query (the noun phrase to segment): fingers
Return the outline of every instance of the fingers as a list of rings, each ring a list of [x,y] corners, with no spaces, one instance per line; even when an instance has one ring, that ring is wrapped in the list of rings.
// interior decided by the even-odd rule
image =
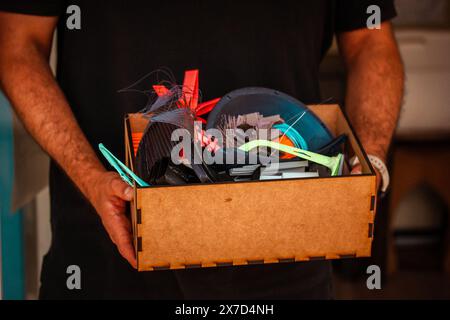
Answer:
[[[380,188],[382,183],[382,178],[380,173],[375,167],[375,171],[377,179],[377,191],[381,189]]]
[[[351,173],[353,175],[363,174],[362,173],[362,169],[361,164],[358,164],[352,168]],[[377,190],[379,190],[381,183],[381,176],[377,169],[375,169],[376,177],[377,177],[376,182],[377,180],[377,187],[376,185]]]
[[[137,268],[137,265],[131,232],[131,225],[129,220],[122,214],[110,217],[110,221],[105,221],[104,223],[112,240],[116,245],[120,254],[135,268]]]
[[[134,189],[123,181],[117,173],[107,172],[99,181],[95,187],[97,197],[93,203],[109,236],[118,249],[121,255],[135,268],[137,268],[137,264],[133,242],[131,223],[125,215],[126,201],[132,200],[134,195]]]
[[[351,171],[351,174],[355,175],[363,173],[362,172],[362,168],[360,164],[358,164],[354,166]]]
[[[136,269],[137,267],[137,262],[131,236],[129,233],[127,237],[121,237],[117,244],[116,245],[118,249],[120,254]]]
[[[111,187],[113,194],[123,200],[127,201],[131,201],[133,198],[134,192],[132,187],[131,187],[126,183],[119,177],[116,177],[111,180]]]

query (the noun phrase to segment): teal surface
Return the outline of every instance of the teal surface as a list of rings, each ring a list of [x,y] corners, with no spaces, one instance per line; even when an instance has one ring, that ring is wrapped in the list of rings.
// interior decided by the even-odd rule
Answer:
[[[11,204],[14,173],[14,158],[12,116],[11,106],[0,91],[0,201],[0,228],[2,263],[2,285],[3,299],[9,300],[16,299],[24,299],[25,295],[24,266],[23,235],[23,216],[21,212],[11,213]]]

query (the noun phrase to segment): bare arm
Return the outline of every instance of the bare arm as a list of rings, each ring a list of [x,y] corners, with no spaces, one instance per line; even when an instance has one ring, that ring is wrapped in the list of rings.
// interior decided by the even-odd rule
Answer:
[[[63,94],[54,79],[49,67],[48,62],[53,32],[58,18],[46,17],[18,16],[14,14],[0,13],[0,78],[2,88],[11,101],[16,112],[31,134],[43,148],[67,173],[85,195],[89,196],[89,188],[93,176],[105,171],[77,124],[72,112]],[[23,23],[24,18],[28,23]]]
[[[124,200],[130,200],[132,196],[131,190],[116,174],[107,172],[99,160],[79,127],[68,103],[52,74],[48,63],[53,34],[57,21],[57,17],[42,17],[0,12],[0,86],[9,99],[17,114],[29,132],[41,146],[64,170],[95,208],[99,214],[106,229],[124,257],[135,265],[134,255],[129,232],[129,223],[124,214],[125,204]]]
[[[348,73],[347,79],[346,110],[351,122],[367,153],[375,155],[386,161],[387,153],[398,120],[403,94],[404,75],[402,63],[390,22],[383,22],[380,30],[363,29],[342,33],[338,37],[339,49],[344,59]]]

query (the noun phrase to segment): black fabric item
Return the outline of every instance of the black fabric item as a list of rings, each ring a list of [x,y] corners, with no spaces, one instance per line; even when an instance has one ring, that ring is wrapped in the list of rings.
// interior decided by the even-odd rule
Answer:
[[[334,33],[365,27],[368,16],[366,10],[368,5],[380,5],[383,21],[395,17],[395,9],[391,0],[239,1],[162,1],[157,2],[129,0],[104,1],[80,0],[63,1],[49,0],[0,0],[0,10],[37,15],[58,15],[58,81],[70,104],[81,128],[94,148],[102,141],[119,158],[124,158],[123,116],[129,112],[135,112],[146,106],[146,96],[133,93],[118,94],[118,90],[126,87],[144,75],[162,66],[170,67],[178,81],[182,82],[185,69],[200,68],[200,84],[204,100],[215,98],[235,89],[248,86],[260,86],[279,90],[295,97],[305,103],[319,103],[321,99],[319,89],[318,73],[320,61],[331,44]],[[330,262],[322,262],[205,269],[177,271],[137,273],[122,259],[109,239],[93,209],[76,189],[65,174],[52,162],[50,171],[52,244],[43,264],[41,298],[178,298],[182,295],[186,298],[330,298]],[[73,264],[80,265],[82,272],[82,290],[68,290],[66,286],[66,268]],[[81,30],[67,30],[66,25],[66,7],[73,4],[81,7]]]
[[[372,5],[377,5],[380,9],[381,17],[380,21],[385,21],[395,17],[396,13],[393,0],[380,0],[376,1],[364,0],[342,0],[336,2],[335,23],[335,32],[344,32],[365,27],[367,19],[371,13],[369,15],[367,12],[368,7]]]
[[[46,16],[57,16],[61,15],[65,12],[66,6],[65,1],[57,0],[29,0],[11,1],[5,0],[0,3],[0,10],[3,11],[13,12],[31,15]]]

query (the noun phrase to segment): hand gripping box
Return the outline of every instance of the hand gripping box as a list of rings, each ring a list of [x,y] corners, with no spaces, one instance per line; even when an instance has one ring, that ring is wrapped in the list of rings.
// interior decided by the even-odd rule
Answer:
[[[345,147],[346,154],[356,154],[362,165],[362,175],[281,180],[167,186],[135,187],[135,196],[131,206],[131,213],[134,241],[139,271],[273,263],[370,256],[373,237],[376,200],[376,175],[348,121],[338,105],[314,105],[309,107],[327,126],[334,135],[345,134],[349,137]],[[132,133],[143,132],[148,120],[137,114],[128,114],[125,120],[126,164],[134,171],[134,153],[132,149]]]

